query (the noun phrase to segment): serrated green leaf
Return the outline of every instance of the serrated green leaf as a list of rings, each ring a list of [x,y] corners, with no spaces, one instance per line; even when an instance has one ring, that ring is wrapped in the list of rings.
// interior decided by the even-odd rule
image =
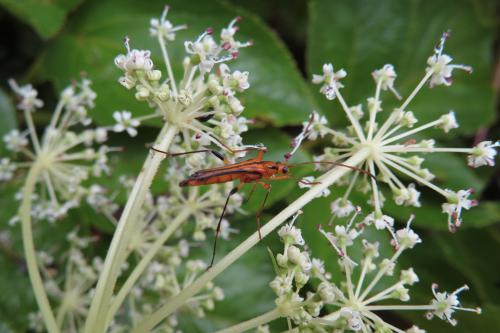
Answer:
[[[451,109],[455,110],[461,126],[456,133],[472,133],[481,127],[490,125],[495,117],[495,100],[491,83],[492,49],[495,28],[493,13],[485,10],[489,4],[481,1],[366,1],[341,1],[313,0],[310,7],[310,24],[307,54],[309,74],[321,72],[322,64],[332,62],[336,68],[345,68],[349,74],[343,82],[345,87],[342,91],[348,103],[354,105],[362,102],[374,93],[375,85],[370,73],[388,63],[395,65],[398,76],[396,87],[403,96],[407,96],[423,76],[427,59],[431,54],[443,31],[452,30],[452,36],[446,46],[446,53],[451,55],[457,63],[471,64],[475,72],[471,75],[456,71],[454,83],[451,87],[437,87],[433,89],[424,89],[410,105],[409,109],[414,111],[417,117],[424,122],[432,120]],[[317,93],[325,114],[332,114],[331,110],[339,110]],[[386,111],[397,105],[394,96],[388,96],[384,102]],[[338,117],[330,117],[335,122],[341,116],[339,111],[335,111]]]
[[[152,49],[155,63],[160,70],[164,68],[156,41],[148,36],[149,19],[160,16],[164,3],[160,1],[143,2],[114,0],[112,1],[89,1],[79,9],[79,15],[74,17],[61,35],[49,45],[46,53],[41,60],[41,75],[55,82],[59,90],[71,80],[84,70],[95,83],[94,87],[98,93],[97,106],[92,116],[100,123],[110,123],[112,119],[111,115],[114,110],[126,108],[138,113],[146,111],[145,103],[140,103],[135,100],[132,93],[119,85],[116,81],[121,74],[112,61],[119,54],[124,52],[123,39],[125,35],[130,36],[132,48]],[[192,40],[209,26],[219,29],[227,25],[232,18],[240,15],[244,17],[239,34],[241,40],[254,40],[254,45],[241,51],[239,59],[229,66],[239,69],[249,71],[251,88],[241,96],[246,108],[245,116],[257,118],[280,125],[287,124],[297,124],[303,121],[314,107],[313,100],[290,55],[281,41],[254,15],[218,1],[192,1],[188,2],[172,1],[168,19],[175,24],[188,23],[189,30],[179,32],[175,42],[168,45],[175,73],[179,74],[184,51],[182,40]]]
[[[35,0],[0,0],[0,4],[20,19],[29,24],[34,28],[41,37],[46,38],[51,37],[60,30],[65,21],[66,15],[79,4],[82,0],[53,0],[49,1]]]

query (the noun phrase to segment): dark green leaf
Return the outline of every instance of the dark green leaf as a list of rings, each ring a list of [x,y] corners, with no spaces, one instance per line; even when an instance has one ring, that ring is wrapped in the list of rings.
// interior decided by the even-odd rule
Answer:
[[[451,55],[457,63],[471,64],[475,72],[471,75],[456,71],[454,83],[451,87],[438,87],[432,90],[424,89],[409,107],[421,121],[432,120],[451,109],[455,110],[461,126],[456,133],[472,133],[481,127],[490,125],[494,119],[494,94],[491,86],[492,46],[495,28],[494,21],[494,11],[488,12],[486,8],[487,3],[479,1],[374,1],[339,1],[315,0],[311,2],[308,53],[308,68],[309,74],[321,72],[322,64],[332,62],[337,69],[345,68],[348,73],[342,92],[351,106],[360,103],[374,93],[375,85],[370,75],[373,70],[380,68],[387,63],[394,64],[398,75],[396,86],[402,96],[407,96],[423,76],[427,58],[431,55],[435,46],[443,32],[451,28],[452,36],[446,46],[446,53]],[[317,93],[326,115],[332,114],[331,110],[335,110],[336,115],[341,116],[337,103],[329,103]],[[396,106],[394,96],[386,96],[390,106]],[[332,120],[337,121],[338,117],[331,116]],[[390,110],[385,102],[385,109]]]
[[[8,132],[12,129],[17,128],[15,113],[16,111],[8,95],[2,90],[0,90],[0,137],[2,137]],[[0,145],[0,153],[4,153],[5,149],[3,141]]]
[[[67,14],[79,4],[82,0],[55,0],[51,1],[35,0],[0,0],[0,4],[3,6],[20,19],[31,25],[38,33],[41,37],[46,38],[52,37],[56,33],[57,33],[64,23]]]

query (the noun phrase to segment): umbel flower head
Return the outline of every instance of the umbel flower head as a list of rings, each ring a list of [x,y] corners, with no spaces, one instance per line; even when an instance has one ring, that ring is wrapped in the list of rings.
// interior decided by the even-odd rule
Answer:
[[[431,139],[415,140],[413,136],[429,128],[440,128],[446,133],[459,126],[453,110],[426,124],[418,125],[418,112],[414,113],[408,109],[411,101],[427,82],[430,88],[440,85],[451,86],[453,70],[473,71],[469,66],[453,64],[451,57],[443,53],[445,41],[449,34],[445,33],[433,53],[428,59],[424,77],[400,106],[391,111],[386,120],[379,124],[376,116],[383,111],[380,96],[383,91],[391,91],[397,99],[402,99],[394,86],[397,75],[393,66],[388,64],[372,73],[376,87],[374,96],[367,99],[366,105],[348,106],[339,90],[344,87],[339,81],[348,74],[343,69],[336,71],[331,64],[323,65],[323,75],[313,75],[313,83],[321,85],[320,91],[330,100],[337,99],[350,122],[347,132],[328,128],[326,118],[315,114],[313,124],[304,124],[311,127],[309,139],[331,136],[334,147],[326,147],[323,154],[316,157],[316,161],[342,162],[362,150],[369,152],[361,166],[374,177],[364,174],[360,180],[359,173],[354,173],[348,181],[348,187],[344,197],[332,203],[332,213],[337,217],[342,217],[351,212],[354,206],[348,199],[353,189],[371,193],[370,203],[374,208],[374,213],[367,216],[365,224],[374,224],[377,229],[387,228],[392,232],[393,218],[383,214],[382,210],[385,199],[379,189],[380,183],[386,183],[392,192],[395,203],[399,205],[420,207],[420,194],[415,184],[428,187],[444,197],[445,202],[442,206],[443,212],[448,215],[448,228],[453,231],[462,224],[461,212],[474,206],[478,203],[470,197],[473,191],[469,189],[455,191],[441,187],[432,181],[434,177],[433,172],[423,166],[423,154],[447,152],[463,153],[468,155],[468,163],[470,167],[493,166],[499,142],[485,141],[472,148],[447,148],[435,147],[435,140]],[[399,176],[406,176],[416,183],[406,184]]]
[[[127,89],[134,90],[136,98],[147,102],[155,110],[152,114],[135,118],[130,111],[115,112],[114,117],[116,124],[112,129],[116,132],[127,131],[132,137],[137,134],[137,128],[144,119],[160,118],[172,125],[176,126],[183,138],[171,149],[178,151],[195,150],[212,143],[224,149],[241,145],[241,133],[247,130],[247,120],[240,115],[244,108],[237,94],[249,88],[248,72],[232,71],[226,63],[238,57],[240,49],[251,45],[251,43],[236,41],[235,36],[238,29],[236,25],[240,18],[234,19],[226,28],[222,29],[218,41],[214,36],[214,29],[208,27],[196,40],[184,42],[186,56],[182,63],[184,71],[183,78],[177,82],[173,72],[168,52],[167,44],[174,41],[177,32],[186,28],[186,25],[175,26],[166,18],[170,7],[166,7],[161,18],[151,20],[150,32],[159,42],[165,64],[166,76],[154,64],[149,50],[130,49],[128,37],[125,42],[127,53],[118,55],[115,59],[115,65],[123,71],[123,75],[118,81]]]
[[[406,333],[425,332],[414,325],[406,330],[397,327],[381,317],[380,313],[384,311],[425,311],[428,319],[436,317],[456,326],[457,322],[453,317],[455,311],[468,311],[480,313],[481,309],[461,307],[458,297],[460,292],[469,289],[465,286],[450,293],[437,291],[437,284],[432,284],[432,293],[434,297],[428,304],[416,305],[403,304],[410,302],[410,288],[420,280],[412,267],[398,271],[396,267],[397,261],[403,252],[422,242],[420,238],[410,227],[412,217],[405,228],[398,230],[395,234],[399,245],[390,257],[383,258],[379,250],[379,242],[371,242],[366,238],[364,224],[353,225],[360,211],[357,207],[350,221],[346,226],[337,225],[332,231],[326,231],[319,226],[319,230],[335,252],[342,275],[340,279],[325,271],[324,262],[314,257],[307,251],[299,229],[293,225],[297,216],[287,225],[283,226],[278,233],[284,245],[284,251],[275,256],[277,277],[269,284],[277,296],[276,305],[279,314],[289,320],[289,325],[293,324],[301,332],[330,332],[330,328],[337,332],[387,332]],[[351,257],[351,251],[355,246],[363,249],[359,257]],[[389,282],[399,275],[398,279],[393,283]]]
[[[18,172],[25,169],[35,167],[40,168],[42,176],[37,180],[39,184],[38,191],[33,199],[34,203],[32,210],[33,217],[53,221],[64,216],[70,208],[77,206],[81,199],[89,194],[89,189],[82,185],[82,181],[88,179],[90,175],[97,176],[109,173],[109,168],[107,164],[107,154],[117,149],[101,144],[107,140],[107,130],[103,128],[87,129],[76,131],[74,127],[88,126],[91,122],[87,112],[94,107],[95,93],[91,88],[91,81],[85,78],[79,83],[75,83],[64,89],[56,106],[49,124],[40,138],[36,131],[31,115],[44,105],[38,97],[37,91],[30,85],[19,86],[14,80],[8,81],[19,100],[17,107],[24,113],[27,129],[23,130],[13,129],[4,136],[3,140],[12,157],[0,157],[0,181],[7,181],[15,177]],[[92,148],[92,144],[97,144],[99,148]],[[17,221],[16,217],[11,220],[12,224]]]

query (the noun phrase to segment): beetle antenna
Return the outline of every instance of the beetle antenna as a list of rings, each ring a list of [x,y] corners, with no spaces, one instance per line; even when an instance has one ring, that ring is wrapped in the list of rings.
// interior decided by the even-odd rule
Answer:
[[[345,167],[359,172],[367,175],[371,177],[376,180],[376,177],[368,171],[357,167],[337,162],[319,161],[316,161],[312,162],[304,162],[292,164],[288,165],[289,169],[297,166],[315,164],[323,164],[337,166]]]
[[[303,140],[305,140],[308,136],[310,132],[313,123],[317,115],[315,111],[310,115],[308,123],[304,126],[303,130],[292,140],[291,144],[292,150],[284,155],[285,161],[286,162],[290,159],[300,146]]]

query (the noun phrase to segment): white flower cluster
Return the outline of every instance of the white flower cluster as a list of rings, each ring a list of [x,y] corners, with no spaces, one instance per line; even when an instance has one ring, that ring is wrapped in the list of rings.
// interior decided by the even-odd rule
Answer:
[[[40,191],[33,197],[32,216],[37,219],[46,219],[53,221],[65,216],[68,210],[78,205],[81,199],[89,193],[89,189],[81,184],[92,175],[97,176],[109,173],[108,160],[107,154],[117,149],[101,144],[107,140],[107,130],[103,128],[87,129],[77,132],[72,129],[75,125],[88,126],[91,122],[87,112],[94,107],[95,93],[91,88],[91,82],[87,79],[82,79],[81,83],[76,83],[64,89],[56,106],[51,119],[42,136],[38,134],[33,123],[32,114],[38,108],[43,106],[43,102],[37,98],[38,93],[31,85],[19,86],[14,80],[10,80],[10,84],[19,99],[18,108],[23,111],[27,126],[26,130],[13,129],[4,136],[3,141],[13,157],[0,157],[0,181],[6,181],[10,180],[23,170],[36,166],[41,169],[42,177],[37,181],[41,184]],[[18,219],[14,217],[10,223],[15,223]],[[92,144],[97,144],[99,148],[92,148]]]
[[[67,237],[70,247],[69,251],[64,251],[65,257],[54,258],[53,254],[42,252],[37,253],[40,269],[43,275],[45,289],[55,305],[59,315],[61,326],[61,332],[73,332],[87,316],[88,310],[93,294],[93,287],[99,276],[102,266],[102,261],[99,257],[95,257],[90,263],[86,258],[86,253],[94,240],[90,238],[78,236],[76,232],[71,232]],[[45,328],[40,313],[34,313],[30,315],[30,328],[36,332],[45,332]]]
[[[383,111],[380,95],[381,91],[390,90],[397,98],[401,99],[394,87],[396,75],[394,67],[388,64],[372,73],[376,86],[375,95],[367,100],[366,124],[361,123],[364,113],[362,105],[348,106],[340,92],[342,84],[338,81],[347,75],[343,69],[335,73],[331,64],[323,65],[323,75],[313,75],[313,83],[322,84],[320,92],[326,95],[327,99],[338,99],[351,125],[344,131],[328,128],[326,118],[314,113],[314,120],[311,126],[307,123],[303,126],[310,126],[309,139],[331,137],[334,147],[327,147],[322,155],[315,157],[315,161],[343,162],[361,150],[366,150],[370,153],[361,164],[366,172],[361,178],[357,171],[347,181],[347,190],[344,196],[331,204],[334,217],[343,217],[355,207],[348,198],[354,188],[364,193],[371,192],[370,203],[376,210],[367,222],[374,222],[377,228],[392,227],[392,218],[383,214],[382,209],[385,199],[379,188],[381,182],[386,183],[392,192],[395,203],[399,205],[420,207],[420,194],[414,183],[406,184],[400,179],[400,175],[408,177],[413,181],[435,191],[444,197],[446,201],[443,205],[443,210],[448,216],[448,227],[453,232],[461,223],[461,212],[474,206],[477,202],[469,199],[470,190],[453,191],[441,188],[432,181],[435,177],[431,171],[423,166],[424,161],[423,154],[430,153],[451,152],[468,154],[468,163],[470,167],[493,166],[499,142],[485,141],[472,148],[436,148],[434,139],[425,139],[418,142],[412,137],[429,128],[440,128],[446,133],[459,126],[453,110],[433,121],[417,126],[417,116],[406,108],[426,83],[431,87],[438,85],[450,85],[453,70],[459,69],[471,72],[471,67],[451,63],[452,58],[443,53],[444,45],[449,33],[445,33],[434,53],[429,59],[425,75],[417,86],[401,105],[390,112],[386,120],[380,124],[377,123],[377,114]]]
[[[154,67],[149,50],[130,49],[129,40],[126,39],[127,54],[118,55],[115,59],[115,65],[125,73],[118,81],[128,89],[135,89],[136,99],[146,101],[155,109],[153,114],[135,118],[130,111],[116,111],[113,116],[117,124],[112,128],[115,132],[127,131],[130,136],[135,136],[141,121],[160,117],[169,123],[178,127],[179,131],[183,133],[185,141],[188,134],[197,138],[198,146],[213,143],[224,149],[224,145],[231,147],[236,147],[241,144],[240,134],[247,129],[247,119],[238,116],[245,109],[236,94],[249,88],[248,72],[232,71],[225,63],[237,57],[240,49],[252,44],[235,40],[239,18],[232,21],[220,34],[220,41],[216,42],[213,36],[213,29],[209,28],[194,41],[188,41],[184,43],[187,54],[182,64],[184,71],[183,78],[178,83],[175,79],[167,49],[166,42],[173,42],[177,31],[186,28],[185,24],[175,27],[166,18],[168,10],[167,6],[161,18],[151,20],[151,34],[158,39],[167,71],[167,79],[162,79],[162,71]]]
[[[420,237],[410,228],[411,218],[405,228],[398,230],[396,234],[398,245],[394,254],[386,258],[382,258],[378,242],[370,243],[364,236],[363,222],[353,228],[353,221],[359,212],[358,209],[347,226],[336,226],[332,233],[319,227],[319,231],[333,247],[338,256],[338,264],[343,275],[341,280],[332,281],[332,275],[325,271],[324,264],[321,260],[312,257],[305,248],[300,229],[294,227],[295,216],[290,224],[283,227],[278,233],[284,245],[284,252],[275,256],[277,277],[269,285],[277,295],[276,306],[279,314],[289,320],[289,328],[292,324],[301,332],[330,332],[330,328],[337,332],[381,332],[412,333],[425,331],[415,326],[403,330],[386,321],[379,313],[383,311],[427,311],[427,318],[437,317],[455,325],[457,321],[452,318],[453,313],[458,310],[480,313],[480,309],[462,308],[458,300],[458,292],[468,289],[464,286],[452,293],[438,292],[433,284],[434,299],[429,304],[419,305],[392,305],[387,301],[397,301],[405,303],[410,301],[410,287],[420,281],[412,267],[398,271],[396,267],[398,259],[403,252],[421,242]],[[349,257],[349,252],[360,253],[351,250],[355,247],[360,247],[362,251],[360,258]],[[391,280],[399,274],[399,278],[393,284],[383,280]]]

